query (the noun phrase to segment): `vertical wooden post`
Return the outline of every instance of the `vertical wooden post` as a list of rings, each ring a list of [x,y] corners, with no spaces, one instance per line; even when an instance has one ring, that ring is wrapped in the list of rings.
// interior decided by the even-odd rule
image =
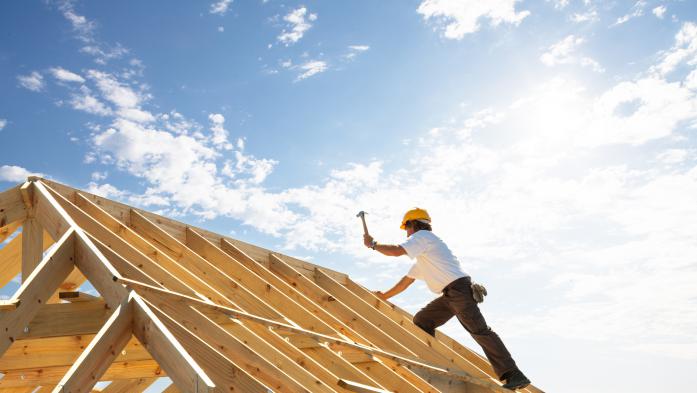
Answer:
[[[27,218],[24,223],[22,229],[22,265],[21,274],[22,282],[26,281],[31,273],[41,260],[43,255],[43,228],[40,223],[35,217],[36,200],[31,182],[25,182],[20,189],[27,212]]]

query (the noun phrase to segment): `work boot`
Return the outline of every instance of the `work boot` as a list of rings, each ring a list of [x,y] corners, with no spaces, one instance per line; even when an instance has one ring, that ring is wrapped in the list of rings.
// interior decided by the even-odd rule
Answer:
[[[506,375],[506,382],[502,387],[512,390],[521,389],[526,387],[530,384],[530,380],[519,370],[517,369],[512,371]]]

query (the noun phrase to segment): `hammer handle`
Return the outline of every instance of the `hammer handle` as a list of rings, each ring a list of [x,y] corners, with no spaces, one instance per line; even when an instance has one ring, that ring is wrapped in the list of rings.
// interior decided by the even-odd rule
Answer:
[[[366,223],[365,218],[364,216],[361,216],[364,232],[365,235],[369,235]]]

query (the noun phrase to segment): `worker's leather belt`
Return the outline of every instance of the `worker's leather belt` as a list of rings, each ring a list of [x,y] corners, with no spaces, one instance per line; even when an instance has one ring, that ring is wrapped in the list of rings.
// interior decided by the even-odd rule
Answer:
[[[447,285],[443,288],[443,292],[446,292],[448,289],[463,285],[464,286],[469,287],[471,284],[471,279],[469,276],[465,276],[457,279],[453,281]]]

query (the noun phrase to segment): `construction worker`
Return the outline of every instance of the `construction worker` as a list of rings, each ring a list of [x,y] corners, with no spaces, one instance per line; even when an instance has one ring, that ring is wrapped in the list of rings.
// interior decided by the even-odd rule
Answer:
[[[378,244],[369,234],[364,234],[364,245],[385,255],[398,257],[405,254],[416,261],[405,276],[393,287],[385,292],[374,292],[381,299],[386,300],[400,293],[410,286],[417,279],[423,279],[431,291],[441,295],[415,314],[413,322],[431,336],[435,336],[435,329],[455,316],[482,348],[499,379],[505,382],[504,387],[513,390],[525,387],[531,383],[519,369],[500,338],[487,324],[474,298],[470,276],[463,271],[458,260],[443,241],[432,232],[430,216],[425,209],[415,208],[405,213],[400,229],[407,231],[407,240],[399,245]]]

